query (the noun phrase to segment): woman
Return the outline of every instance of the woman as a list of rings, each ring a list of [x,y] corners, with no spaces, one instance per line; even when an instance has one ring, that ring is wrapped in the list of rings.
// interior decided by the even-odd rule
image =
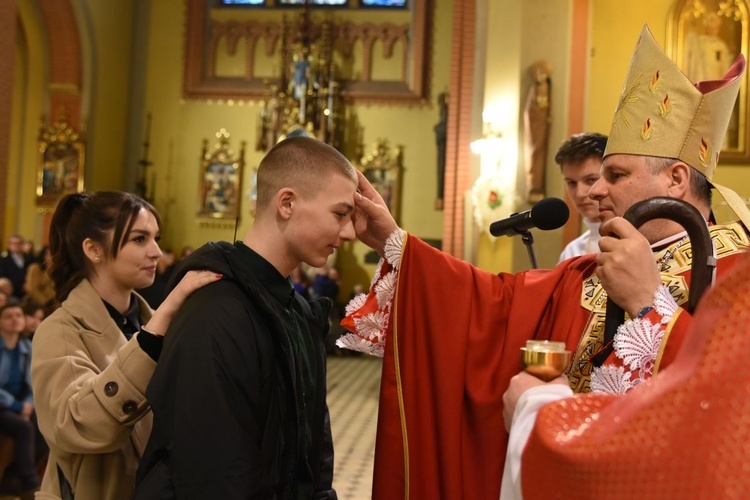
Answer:
[[[136,468],[151,429],[151,415],[145,392],[160,353],[163,337],[172,318],[188,295],[197,288],[222,278],[214,273],[193,271],[187,274],[157,310],[152,312],[144,300],[132,291],[152,284],[161,252],[159,248],[160,220],[153,206],[132,194],[121,192],[99,192],[91,194],[71,194],[62,199],[53,215],[50,228],[51,274],[61,306],[39,326],[33,340],[32,383],[37,403],[39,426],[50,448],[49,462],[37,498],[116,499],[129,499],[132,493]]]
[[[55,289],[51,278],[48,272],[51,262],[52,255],[49,246],[45,245],[39,253],[36,261],[29,266],[26,272],[26,277],[24,285],[24,289],[27,295],[37,303],[46,307],[50,311],[55,308]]]
[[[39,487],[40,481],[37,470],[37,465],[43,458],[46,451],[46,445],[38,430],[35,417],[30,378],[31,348],[30,341],[22,336],[25,324],[24,312],[20,304],[12,302],[0,307],[0,434],[8,436],[13,440],[13,455],[14,473],[20,480],[23,498],[33,498],[33,491]]]

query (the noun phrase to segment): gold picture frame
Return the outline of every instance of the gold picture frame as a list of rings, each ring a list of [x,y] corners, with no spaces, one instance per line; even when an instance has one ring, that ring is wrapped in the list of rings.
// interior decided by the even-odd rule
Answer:
[[[390,152],[387,140],[379,139],[370,153],[362,158],[357,167],[366,177],[383,198],[397,224],[400,220],[401,198],[403,169],[403,150],[401,146],[397,146]]]
[[[84,191],[84,181],[85,145],[79,134],[68,124],[66,113],[62,111],[59,117],[50,127],[46,127],[46,118],[42,117],[40,128],[36,191],[36,205],[43,211],[52,211],[62,197],[68,194]]]
[[[215,222],[224,221],[234,223],[239,219],[243,169],[246,141],[241,142],[239,154],[235,157],[229,146],[229,134],[224,128],[215,134],[219,141],[215,146],[213,151],[208,151],[208,140],[203,140],[200,169],[197,217],[201,220],[207,220]]]
[[[670,56],[692,82],[721,79],[737,56],[742,52],[747,58],[750,29],[750,5],[747,0],[677,0],[674,5],[668,23],[668,35],[667,50]],[[749,116],[748,76],[745,72],[721,153],[721,160],[727,162],[750,163],[750,128],[748,124]]]

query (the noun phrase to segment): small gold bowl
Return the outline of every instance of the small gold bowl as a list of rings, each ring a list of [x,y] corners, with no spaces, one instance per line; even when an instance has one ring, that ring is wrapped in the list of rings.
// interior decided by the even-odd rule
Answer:
[[[561,342],[540,341],[528,340],[526,347],[521,348],[521,362],[525,371],[545,381],[550,381],[564,373],[567,369],[570,361],[571,352],[565,349],[565,344]]]

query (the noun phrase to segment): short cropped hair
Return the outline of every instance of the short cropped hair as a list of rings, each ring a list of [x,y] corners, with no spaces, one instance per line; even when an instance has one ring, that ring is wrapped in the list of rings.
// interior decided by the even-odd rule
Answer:
[[[561,168],[564,163],[580,163],[592,157],[602,159],[605,151],[608,137],[602,134],[590,132],[586,132],[573,135],[564,141],[558,150],[555,156],[555,161]]]
[[[293,188],[305,199],[313,198],[329,180],[331,176],[338,174],[349,178],[357,186],[358,180],[356,172],[347,158],[333,147],[316,139],[301,136],[287,138],[275,145],[260,162],[257,175],[257,196],[256,211],[259,215],[269,204],[278,191],[286,187]]]
[[[711,207],[712,197],[711,185],[707,178],[699,171],[691,167],[690,188],[694,195]],[[652,174],[656,175],[673,164],[682,160],[674,158],[669,158],[649,156],[645,156],[646,164]]]

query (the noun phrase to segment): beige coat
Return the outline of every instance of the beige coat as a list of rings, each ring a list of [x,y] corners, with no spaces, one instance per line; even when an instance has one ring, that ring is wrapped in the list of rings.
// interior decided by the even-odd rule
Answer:
[[[58,464],[73,488],[76,500],[115,500],[131,498],[139,459],[142,455],[151,429],[152,419],[144,393],[157,364],[140,348],[135,335],[129,342],[110,316],[101,299],[85,279],[70,294],[61,307],[40,325],[33,339],[31,375],[39,426],[50,448],[49,461],[37,499],[56,499],[61,497],[57,468]],[[140,297],[142,325],[150,318],[151,310]]]

